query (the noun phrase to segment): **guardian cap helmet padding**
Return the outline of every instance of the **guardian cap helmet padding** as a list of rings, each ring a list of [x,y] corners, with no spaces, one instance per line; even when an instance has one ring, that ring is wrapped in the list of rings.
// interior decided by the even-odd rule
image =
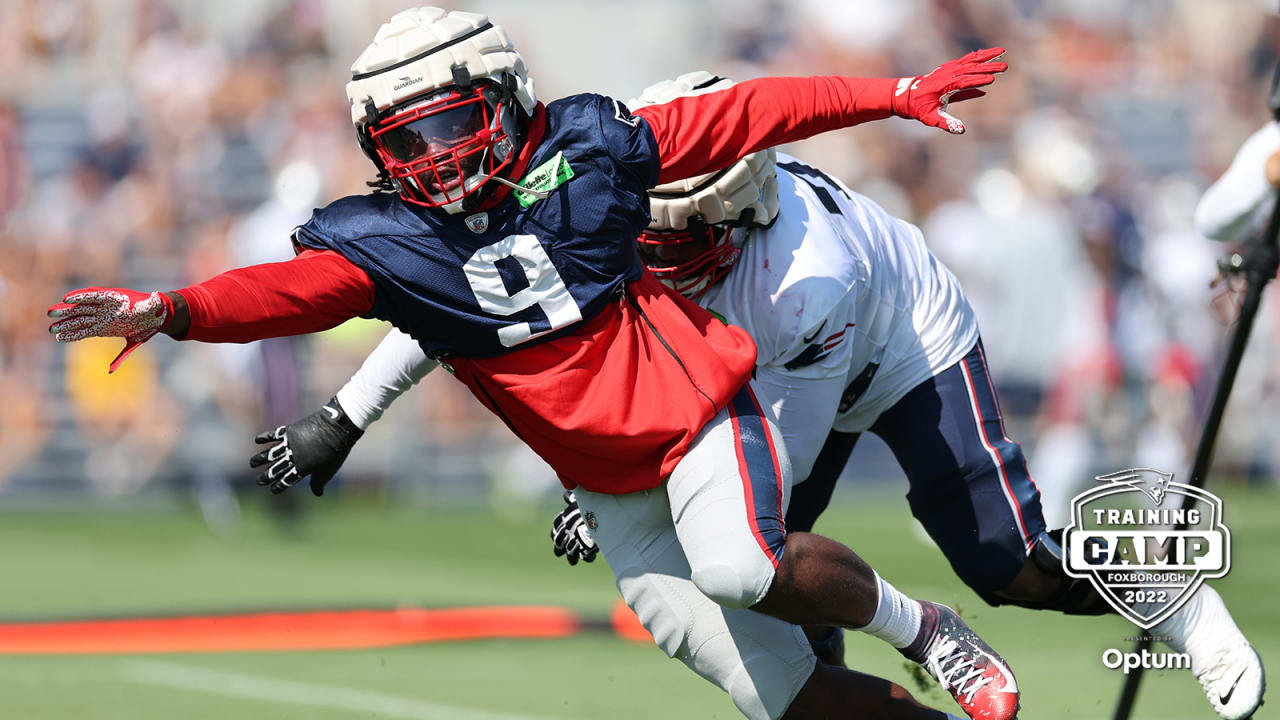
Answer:
[[[427,7],[401,11],[380,27],[373,41],[354,62],[347,92],[360,147],[380,171],[377,186],[398,192],[406,201],[455,213],[463,211],[464,200],[475,197],[480,187],[511,165],[523,141],[522,128],[538,104],[524,61],[503,29],[490,23],[485,15]]]
[[[649,191],[651,222],[639,239],[641,254],[650,270],[663,282],[689,297],[695,297],[724,276],[736,261],[748,233],[741,229],[770,226],[778,213],[778,198],[775,151],[771,148],[751,154],[717,172],[660,185]],[[627,103],[632,109],[726,89],[735,83],[705,71],[696,71],[646,88],[639,98]],[[662,257],[688,254],[677,249],[693,245],[707,249],[672,265]]]

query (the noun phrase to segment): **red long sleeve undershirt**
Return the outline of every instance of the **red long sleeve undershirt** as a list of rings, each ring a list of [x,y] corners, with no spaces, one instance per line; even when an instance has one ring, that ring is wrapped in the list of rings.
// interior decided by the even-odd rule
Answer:
[[[228,271],[204,282],[176,291],[187,301],[191,320],[190,328],[183,339],[211,342],[247,342],[260,339],[317,332],[334,327],[351,318],[367,313],[373,306],[374,286],[364,271],[336,252],[328,250],[305,250],[290,261],[256,265]]]
[[[830,77],[796,78],[766,78],[742,82],[726,90],[641,108],[633,113],[645,119],[657,140],[660,162],[659,184],[718,170],[752,152],[832,130],[890,116],[895,80]],[[371,310],[375,287],[365,272],[334,251],[307,250],[290,261],[239,268],[178,291],[187,301],[192,321],[185,339],[209,342],[247,342],[264,338],[309,333],[328,329]]]
[[[752,152],[848,126],[889,117],[896,80],[835,77],[774,77],[745,81],[722,91],[696,96],[679,98],[665,104],[642,107],[633,112],[648,122],[657,140],[661,161],[660,184],[719,170]]]

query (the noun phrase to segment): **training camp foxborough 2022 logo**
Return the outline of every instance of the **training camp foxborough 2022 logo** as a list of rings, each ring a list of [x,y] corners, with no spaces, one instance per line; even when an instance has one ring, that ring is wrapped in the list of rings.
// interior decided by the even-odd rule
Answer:
[[[1096,477],[1103,484],[1076,496],[1072,501],[1072,523],[1064,532],[1063,568],[1069,576],[1089,579],[1098,592],[1120,613],[1142,628],[1149,629],[1176,612],[1206,580],[1224,576],[1230,569],[1230,532],[1222,522],[1222,500],[1213,494],[1190,485],[1172,482],[1173,475],[1147,468],[1135,468]],[[1174,529],[1181,524],[1186,530]]]

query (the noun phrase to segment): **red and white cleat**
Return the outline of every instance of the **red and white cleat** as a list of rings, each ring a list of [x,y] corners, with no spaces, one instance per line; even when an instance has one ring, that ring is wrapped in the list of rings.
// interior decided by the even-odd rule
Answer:
[[[1014,676],[1002,658],[986,643],[949,607],[930,602],[921,602],[922,610],[921,634],[917,641],[902,651],[904,655],[923,666],[952,696],[972,720],[1015,720],[1020,706],[1020,696]]]

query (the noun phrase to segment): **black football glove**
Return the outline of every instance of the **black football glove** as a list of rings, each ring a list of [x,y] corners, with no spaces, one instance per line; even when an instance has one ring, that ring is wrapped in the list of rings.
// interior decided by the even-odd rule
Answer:
[[[302,478],[310,475],[310,487],[316,496],[323,495],[324,486],[336,473],[363,432],[348,417],[334,397],[320,410],[293,423],[260,433],[254,438],[257,445],[270,444],[271,447],[256,454],[250,460],[250,467],[270,466],[256,479],[259,486],[268,486],[272,494],[278,494],[291,487]]]
[[[573,492],[568,490],[562,495],[567,506],[554,518],[551,533],[556,557],[565,556],[570,565],[576,565],[580,559],[588,563],[593,562],[599,550],[582,515]]]

